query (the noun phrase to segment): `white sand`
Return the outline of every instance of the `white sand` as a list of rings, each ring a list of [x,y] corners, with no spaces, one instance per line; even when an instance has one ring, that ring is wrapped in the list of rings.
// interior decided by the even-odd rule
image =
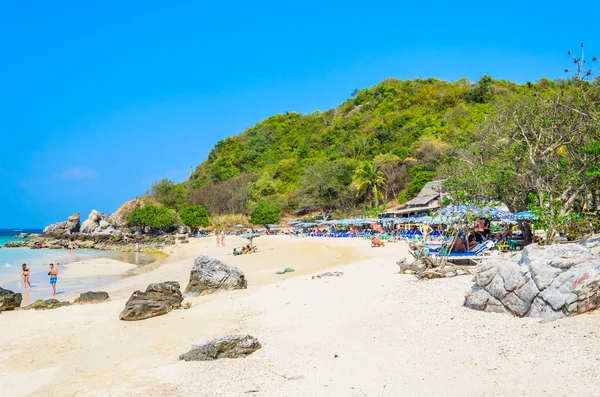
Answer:
[[[381,249],[371,249],[366,241],[345,239],[295,240],[279,237],[260,237],[260,253],[236,258],[213,246],[214,240],[202,240],[177,247],[167,261],[105,287],[114,301],[95,305],[68,307],[45,312],[4,312],[0,317],[0,396],[384,396],[600,396],[600,312],[543,324],[533,320],[473,311],[462,307],[464,293],[471,287],[470,276],[418,282],[410,275],[399,275],[394,261],[406,254],[403,243],[391,244]],[[194,257],[200,250],[240,266],[246,272],[250,288],[191,299],[193,308],[138,322],[119,322],[118,315],[132,291],[155,281],[178,280],[184,289]],[[250,333],[259,339],[264,347],[245,359],[224,359],[211,362],[178,362],[178,355],[188,350],[194,340],[204,337],[216,337],[228,333]],[[310,275],[325,267],[343,271],[343,277],[311,280]],[[276,277],[273,273],[290,265],[297,272]]]

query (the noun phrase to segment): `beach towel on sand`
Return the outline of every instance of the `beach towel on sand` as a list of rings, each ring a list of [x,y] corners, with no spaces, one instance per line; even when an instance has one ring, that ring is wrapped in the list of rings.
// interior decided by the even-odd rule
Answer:
[[[277,274],[283,274],[291,272],[292,272],[296,271],[292,268],[288,267],[282,271],[278,272],[275,273]]]

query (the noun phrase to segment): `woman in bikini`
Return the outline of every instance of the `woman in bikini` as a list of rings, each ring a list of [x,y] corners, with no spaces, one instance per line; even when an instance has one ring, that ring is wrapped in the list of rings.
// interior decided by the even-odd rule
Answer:
[[[22,274],[23,278],[24,288],[27,288],[28,285],[30,289],[31,288],[30,279],[29,281],[30,273],[30,269],[25,263],[23,264],[22,265]]]

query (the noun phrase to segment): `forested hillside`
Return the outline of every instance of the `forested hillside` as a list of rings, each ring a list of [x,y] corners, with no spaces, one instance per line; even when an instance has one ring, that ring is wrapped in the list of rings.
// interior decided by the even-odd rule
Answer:
[[[505,103],[520,97],[528,91],[542,91],[559,83],[547,80],[521,85],[485,77],[473,84],[465,78],[451,83],[434,79],[401,80],[388,79],[371,88],[356,90],[349,99],[336,108],[304,115],[293,112],[275,115],[239,134],[218,142],[186,182],[179,184],[166,180],[158,181],[148,193],[167,206],[176,209],[188,204],[202,204],[211,214],[248,213],[260,200],[277,201],[284,212],[291,214],[319,212],[326,216],[352,215],[363,209],[369,210],[390,202],[401,203],[415,196],[425,183],[440,176],[441,163],[448,148],[469,145],[479,125]]]

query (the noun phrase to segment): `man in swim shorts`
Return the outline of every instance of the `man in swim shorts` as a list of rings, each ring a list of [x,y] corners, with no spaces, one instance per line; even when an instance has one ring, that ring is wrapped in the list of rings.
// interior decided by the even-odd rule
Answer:
[[[52,287],[53,292],[53,296],[56,296],[56,285],[58,273],[58,269],[52,263],[48,266],[50,266],[50,271],[48,274],[50,277],[50,283]]]

